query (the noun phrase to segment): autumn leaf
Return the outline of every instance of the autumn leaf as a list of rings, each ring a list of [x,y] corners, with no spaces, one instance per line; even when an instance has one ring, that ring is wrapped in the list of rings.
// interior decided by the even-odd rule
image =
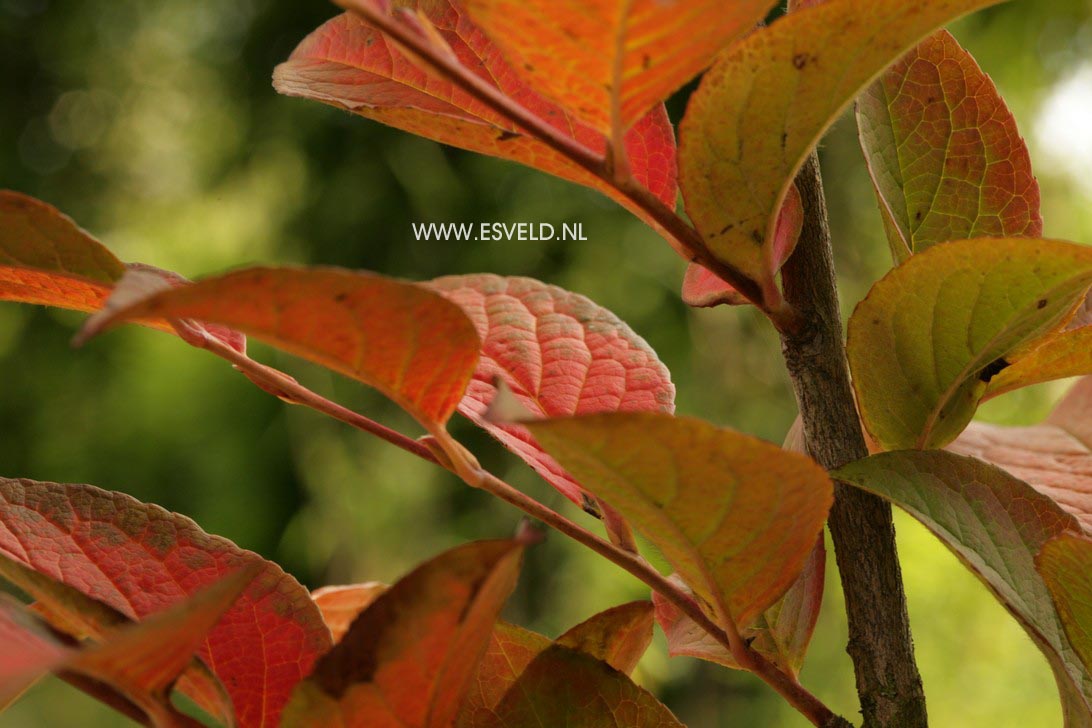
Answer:
[[[562,726],[569,728],[682,728],[682,724],[656,698],[605,663],[581,651],[554,644],[534,657],[488,719],[476,724],[476,728],[524,728],[531,725]]]
[[[77,226],[73,220],[48,204],[17,192],[0,190],[0,299],[91,312],[100,310],[127,273],[136,273],[145,284],[173,288],[188,282],[177,274],[142,264],[124,264],[88,233]],[[245,337],[222,327],[210,327],[207,332],[240,352],[245,352]],[[144,325],[174,333],[172,326],[164,320],[141,320]]]
[[[690,100],[686,114],[680,125],[679,179],[687,211],[715,258],[762,283],[766,292],[776,291],[770,271],[774,268],[773,244],[779,210],[797,171],[827,129],[865,85],[933,30],[967,12],[993,4],[999,0],[829,0],[787,15],[754,32],[721,55]]]
[[[1092,577],[1092,543],[1087,536],[1064,534],[1046,543],[1037,557],[1037,565],[1053,598],[1067,636],[1087,670],[1092,670]]]
[[[1092,726],[1089,704],[1092,697],[1092,679],[1074,652],[1051,601],[1050,593],[1036,568],[1035,557],[1047,543],[1065,532],[1080,532],[1078,521],[1046,496],[1001,469],[975,459],[941,451],[902,451],[876,454],[832,472],[832,477],[890,500],[923,523],[975,573],[1023,627],[1048,659],[1059,685],[1069,726]]]
[[[458,547],[423,564],[385,591],[355,620],[342,640],[316,664],[314,672],[297,687],[285,716],[284,726],[336,726],[370,728],[446,728],[452,724],[494,627],[501,607],[516,584],[523,548],[515,541],[480,541]]]
[[[1009,359],[1009,365],[1000,371],[990,382],[985,395],[985,400],[1025,386],[1092,373],[1092,295],[1087,297],[1063,330],[1055,331],[1014,353]]]
[[[459,306],[474,324],[483,345],[477,368],[458,410],[479,425],[532,467],[557,490],[578,505],[591,507],[580,483],[541,448],[529,431],[521,425],[492,422],[485,414],[497,395],[496,380],[504,382],[522,408],[535,417],[552,417],[613,411],[648,411],[673,412],[675,389],[667,370],[646,342],[613,314],[584,297],[530,278],[479,275],[441,277],[427,284]]]
[[[328,268],[283,268],[248,268],[151,295],[97,317],[86,331],[93,333],[126,320],[147,317],[197,320],[231,327],[281,349],[373,386],[400,405],[432,431],[442,428],[461,398],[477,362],[479,343],[474,327],[458,307],[420,286],[370,273]]]
[[[450,81],[425,71],[395,44],[356,15],[348,13],[332,19],[304,39],[288,59],[274,70],[274,86],[280,93],[320,101],[434,141],[517,162],[599,190],[651,223],[650,218],[610,185],[545,144],[531,133],[474,98]],[[594,153],[603,154],[607,147],[606,136],[576,119],[529,87],[503,56],[499,48],[451,0],[399,0],[392,4],[396,10],[418,11],[462,65],[514,101]],[[624,145],[635,180],[674,210],[677,195],[674,131],[661,104],[636,121],[625,137]]]
[[[89,312],[97,310],[108,295],[114,283],[124,274],[125,266],[104,247],[53,206],[17,192],[2,190],[0,194],[0,299],[67,308]]]
[[[473,728],[494,724],[496,707],[534,659],[555,644],[581,651],[625,674],[631,673],[652,640],[652,606],[647,600],[621,605],[599,613],[570,629],[555,641],[535,632],[502,621],[495,626],[487,648],[481,659],[456,723],[457,728]]]
[[[771,0],[741,0],[728,4],[715,0],[682,0],[666,4],[660,0],[605,0],[590,3],[579,0],[463,0],[469,15],[500,48],[513,68],[529,84],[608,137],[614,129],[624,130],[708,66],[720,50],[761,22],[774,4]]]
[[[902,58],[860,96],[856,110],[861,142],[896,262],[940,242],[981,237],[1039,237],[1042,232],[1038,185],[1032,173],[1030,158],[1014,119],[991,80],[948,32],[939,30]]]
[[[560,645],[581,651],[606,663],[620,672],[631,674],[653,639],[653,604],[647,601],[636,601],[617,606],[595,615],[565,632],[555,642]]]
[[[711,307],[723,304],[730,305],[742,305],[750,302],[732,286],[699,264],[691,262],[687,267],[682,288],[682,300],[689,305],[696,307]],[[775,276],[794,251],[802,230],[803,222],[802,200],[795,184],[790,188],[779,214],[772,250],[770,276]]]
[[[975,457],[998,466],[1014,476],[1023,480],[1077,518],[1086,532],[1092,535],[1092,432],[1089,428],[1089,414],[1092,410],[1092,379],[1086,378],[1078,383],[1059,404],[1046,422],[1028,427],[1009,427],[977,422],[972,423],[948,448],[952,452]]]
[[[78,648],[67,648],[35,625],[29,614],[16,605],[7,605],[0,615],[3,631],[18,631],[9,636],[17,647],[4,660],[0,672],[0,698],[6,697],[11,687],[49,671],[82,675],[105,685],[139,708],[156,725],[198,725],[176,713],[167,694],[205,639],[206,635],[261,569],[258,563],[252,563],[164,611],[153,614],[137,624],[127,623],[105,635],[102,644],[88,644]]]
[[[64,660],[68,651],[41,626],[9,595],[0,595],[0,642],[5,647],[0,654],[0,707],[6,707],[38,679]]]
[[[87,486],[0,479],[0,554],[75,589],[137,621],[176,604],[248,564],[260,564],[260,572],[205,640],[198,653],[229,692],[241,728],[274,726],[293,686],[307,673],[318,656],[330,648],[330,635],[307,591],[277,566],[220,538],[203,533],[191,520],[123,495]]]
[[[936,245],[910,258],[878,282],[855,310],[849,322],[848,355],[861,415],[869,434],[885,449],[942,447],[955,439],[971,419],[992,377],[1006,366],[1009,353],[1061,327],[1092,282],[1092,248],[1050,240],[980,238]]]
[[[592,493],[611,504],[662,553],[666,560],[703,601],[715,608],[720,622],[731,619],[743,630],[780,597],[800,573],[822,527],[833,497],[831,483],[822,469],[805,456],[787,452],[771,444],[691,418],[677,418],[661,413],[616,413],[547,420],[525,423],[541,444]]]
[[[825,546],[821,536],[816,543],[801,573],[781,598],[765,611],[752,625],[741,632],[741,636],[757,652],[788,674],[798,675],[801,668],[816,625],[822,601],[825,571]],[[728,649],[661,595],[653,593],[656,619],[666,636],[669,654],[673,656],[689,656],[717,663],[735,669],[741,669]]]
[[[314,591],[312,597],[322,613],[323,619],[330,630],[334,643],[340,642],[355,618],[386,590],[387,586],[378,582],[368,582],[361,584],[323,587]]]

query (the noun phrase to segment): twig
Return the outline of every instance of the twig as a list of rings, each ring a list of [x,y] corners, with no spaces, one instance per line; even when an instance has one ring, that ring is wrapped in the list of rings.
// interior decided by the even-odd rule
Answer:
[[[847,649],[853,660],[865,726],[921,728],[927,724],[925,698],[915,659],[894,534],[891,508],[885,501],[859,490],[838,484],[829,522],[845,598],[850,640]],[[797,178],[806,217],[800,241],[781,272],[785,297],[804,318],[805,326],[797,332],[782,335],[782,350],[799,405],[809,454],[829,470],[868,455],[852,393],[842,332],[827,215],[818,160],[813,153]]]
[[[291,403],[302,404],[385,440],[413,454],[457,474],[472,486],[486,491],[589,548],[631,574],[668,600],[727,649],[741,667],[751,670],[817,726],[840,725],[835,714],[794,679],[751,648],[741,637],[731,619],[721,619],[728,625],[724,629],[711,619],[694,599],[665,577],[640,556],[599,537],[488,472],[480,470],[472,474],[458,472],[447,457],[439,456],[427,445],[339,405],[308,389],[286,374],[257,362],[185,321],[171,322],[185,331],[183,338],[189,343],[227,360],[262,389]]]

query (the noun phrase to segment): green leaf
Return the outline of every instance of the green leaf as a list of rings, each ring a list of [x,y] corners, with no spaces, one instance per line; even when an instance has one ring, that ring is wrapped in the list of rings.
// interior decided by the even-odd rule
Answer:
[[[865,91],[858,100],[857,116],[861,142],[896,261],[941,242],[982,237],[1039,237],[1042,232],[1038,185],[1032,173],[1030,157],[1013,118],[991,80],[948,32],[939,31],[918,45]]]
[[[912,257],[875,284],[849,321],[848,354],[861,415],[868,432],[885,449],[942,447],[952,441],[970,421],[992,377],[1013,351],[1059,327],[1092,283],[1092,248],[1050,240],[983,238],[940,244]]]
[[[724,619],[731,618],[744,629],[779,598],[800,573],[822,527],[832,500],[832,486],[825,472],[807,457],[783,451],[774,445],[694,419],[655,413],[612,413],[525,423],[541,445],[591,492],[615,508],[654,544],[689,586]]]
[[[702,80],[680,125],[680,184],[689,214],[717,260],[735,267],[773,291],[773,244],[778,212],[797,171],[823,134],[865,85],[933,30],[965,13],[998,2],[991,0],[831,0],[792,13],[756,31],[726,51]]]
[[[1079,532],[1079,523],[1052,500],[1001,469],[975,459],[941,451],[903,451],[878,454],[850,464],[832,473],[833,477],[892,501],[924,524],[972,570],[1024,628],[1049,661],[1057,680],[1067,715],[1067,725],[1087,727],[1092,724],[1089,702],[1092,697],[1092,679],[1073,650],[1051,601],[1050,592],[1036,569],[1035,557],[1047,542],[1067,532]]]

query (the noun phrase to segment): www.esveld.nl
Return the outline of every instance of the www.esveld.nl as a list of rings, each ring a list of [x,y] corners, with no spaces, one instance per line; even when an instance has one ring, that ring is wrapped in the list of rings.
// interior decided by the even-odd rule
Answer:
[[[582,223],[564,223],[558,227],[549,223],[517,223],[484,222],[480,223],[412,223],[413,233],[417,240],[458,241],[548,241],[557,238],[563,240],[586,241]]]

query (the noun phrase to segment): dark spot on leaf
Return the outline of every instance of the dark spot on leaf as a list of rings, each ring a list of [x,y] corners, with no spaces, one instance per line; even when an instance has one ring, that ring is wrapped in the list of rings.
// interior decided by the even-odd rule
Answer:
[[[1048,303],[1048,299],[1043,298],[1045,299],[1040,299],[1037,303],[1037,309],[1042,309],[1046,307]]]
[[[986,366],[978,375],[981,382],[988,383],[999,373],[1004,369],[1010,365],[1004,358],[999,358]]]
[[[521,134],[513,131],[504,130],[497,136],[497,141],[503,142],[517,138],[521,137]]]
[[[582,499],[581,508],[587,513],[598,519],[602,519],[602,514],[598,504],[588,493],[582,493]]]
[[[920,210],[915,213],[915,220],[920,222],[923,218],[923,212]]]
[[[345,302],[348,298],[348,293],[344,292],[340,292],[334,296],[334,301],[337,303],[341,303]]]
[[[798,70],[803,69],[807,64],[809,60],[807,54],[803,53],[798,53],[793,56],[792,62],[794,67]]]
[[[729,223],[717,234],[722,235],[723,235],[727,233],[729,231],[734,228],[734,224],[730,223]]]
[[[647,70],[651,65],[651,57],[647,54],[642,55],[642,69]]]
[[[525,63],[524,66],[525,70],[529,72],[534,72],[535,68],[532,64],[528,63]]]
[[[753,241],[757,244],[761,245],[764,241],[764,237],[761,231],[757,230],[752,230],[751,236]]]
[[[781,146],[782,150],[784,150],[786,146],[787,140],[787,133],[783,132],[781,135]]]

